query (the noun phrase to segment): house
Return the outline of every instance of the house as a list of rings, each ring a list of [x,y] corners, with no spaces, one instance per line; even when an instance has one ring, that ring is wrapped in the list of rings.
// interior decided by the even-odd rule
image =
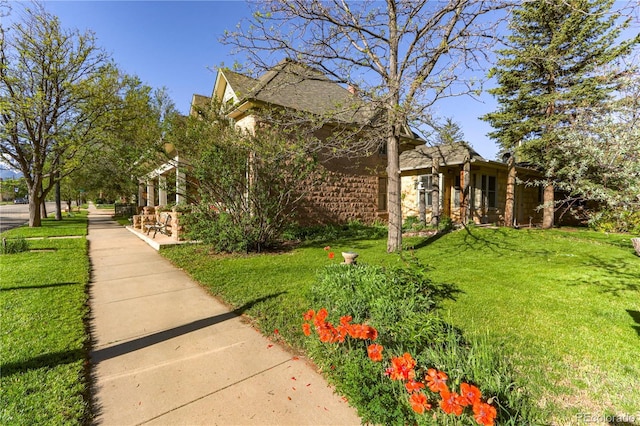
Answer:
[[[420,198],[423,197],[425,220],[430,222],[435,211],[440,217],[447,216],[457,223],[493,224],[504,225],[507,220],[512,225],[528,225],[542,223],[542,211],[537,208],[543,203],[540,187],[525,184],[541,176],[538,171],[528,168],[515,165],[511,176],[517,175],[518,179],[509,179],[509,164],[501,162],[486,160],[467,144],[462,142],[437,146],[423,145],[402,153],[400,157],[402,187],[403,217],[415,216],[420,217]],[[510,220],[507,205],[507,199],[513,200],[512,220]]]
[[[270,125],[268,115],[259,113],[266,111],[280,111],[307,125],[319,142],[316,154],[322,169],[316,181],[299,183],[305,188],[305,195],[298,209],[297,221],[304,225],[335,223],[344,223],[354,220],[369,223],[387,220],[387,179],[386,175],[387,157],[384,148],[384,138],[367,129],[374,127],[378,118],[373,108],[361,101],[352,89],[333,82],[319,71],[291,60],[284,60],[258,78],[253,78],[225,69],[218,70],[211,96],[194,95],[192,102],[192,113],[215,100],[221,104],[226,116],[240,128],[253,132],[259,131],[261,125]],[[187,171],[179,167],[184,161],[179,152],[173,152],[174,159],[151,172],[140,185],[139,198],[143,205],[164,205],[168,202],[166,184],[168,175],[175,183],[175,202],[185,200],[179,196],[192,190]],[[332,139],[334,147],[339,134],[344,133],[357,138],[345,137],[345,154],[336,155],[334,150],[323,148],[322,143]],[[406,126],[400,150],[409,150],[424,143]],[[157,184],[160,188],[156,197],[155,190]]]

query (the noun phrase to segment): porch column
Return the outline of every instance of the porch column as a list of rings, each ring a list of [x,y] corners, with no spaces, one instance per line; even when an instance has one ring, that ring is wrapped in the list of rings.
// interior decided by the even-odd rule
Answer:
[[[186,189],[187,191],[186,184],[186,174],[179,169],[181,168],[176,168],[176,204],[185,203],[187,202]]]
[[[440,219],[440,196],[441,198],[440,188],[442,187],[442,183],[440,181],[441,177],[439,173],[439,159],[434,155],[432,159],[431,176],[432,174],[432,188],[428,189],[432,194],[432,206],[431,225],[435,226],[439,225]]]
[[[147,201],[146,205],[149,206],[154,206],[155,196],[155,188],[153,180],[148,180],[147,183]]]
[[[515,191],[516,179],[515,158],[512,154],[509,158],[507,163],[508,167],[507,183],[506,192],[505,214],[504,215],[505,221],[504,226],[510,227],[514,227],[516,223],[515,218]]]
[[[159,205],[164,206],[168,205],[167,204],[167,196],[166,177],[162,175],[158,175],[158,181]]]
[[[466,225],[471,217],[471,212],[469,200],[470,200],[470,159],[466,157],[463,167],[462,178],[462,200],[460,212],[461,218],[462,223]]]
[[[138,184],[138,206],[141,207],[145,206],[144,194],[145,190],[145,185],[143,181],[139,181]]]

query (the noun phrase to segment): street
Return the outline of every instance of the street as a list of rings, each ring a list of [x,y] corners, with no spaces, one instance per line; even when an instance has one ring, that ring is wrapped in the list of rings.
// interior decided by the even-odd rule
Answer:
[[[0,205],[0,233],[19,226],[29,221],[29,204],[9,204],[7,205]],[[46,205],[48,214],[55,211],[55,202],[47,202]]]

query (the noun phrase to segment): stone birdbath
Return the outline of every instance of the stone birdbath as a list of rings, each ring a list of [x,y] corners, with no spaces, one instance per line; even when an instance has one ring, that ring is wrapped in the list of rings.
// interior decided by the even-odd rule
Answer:
[[[358,253],[352,252],[342,252],[342,257],[343,255],[344,260],[343,264],[351,265],[355,265],[356,263],[356,259],[359,255]]]
[[[631,241],[638,256],[640,256],[640,238],[632,238]]]

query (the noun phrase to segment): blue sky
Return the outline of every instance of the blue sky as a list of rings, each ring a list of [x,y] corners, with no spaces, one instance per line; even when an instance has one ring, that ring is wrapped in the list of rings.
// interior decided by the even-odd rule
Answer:
[[[96,34],[98,45],[105,49],[125,72],[139,76],[144,83],[156,88],[166,87],[177,107],[183,114],[188,112],[192,94],[210,95],[213,87],[216,67],[223,64],[229,66],[235,63],[229,48],[218,41],[225,29],[232,30],[241,19],[249,14],[249,9],[244,1],[211,1],[45,1],[46,8],[60,19],[64,27],[91,30]],[[477,117],[495,110],[496,104],[490,95],[484,94],[481,103],[465,97],[439,102],[435,113],[442,117],[450,117],[461,126],[467,141],[485,158],[494,159],[498,148],[486,135],[492,128]]]
[[[230,55],[230,47],[218,42],[225,29],[232,30],[241,19],[249,14],[249,9],[244,1],[211,1],[45,1],[46,9],[59,17],[64,27],[85,30],[89,29],[96,33],[97,44],[111,54],[115,61],[125,72],[138,75],[144,83],[154,87],[166,87],[177,108],[183,113],[187,113],[193,93],[210,95],[213,87],[216,67],[223,64],[229,66],[233,64],[235,58]],[[485,136],[491,127],[476,118],[496,108],[491,96],[485,95],[485,105],[467,98],[461,98],[441,104],[438,111],[439,115],[452,118],[461,125],[466,138],[479,153],[489,159],[493,159],[497,150],[496,145]]]

